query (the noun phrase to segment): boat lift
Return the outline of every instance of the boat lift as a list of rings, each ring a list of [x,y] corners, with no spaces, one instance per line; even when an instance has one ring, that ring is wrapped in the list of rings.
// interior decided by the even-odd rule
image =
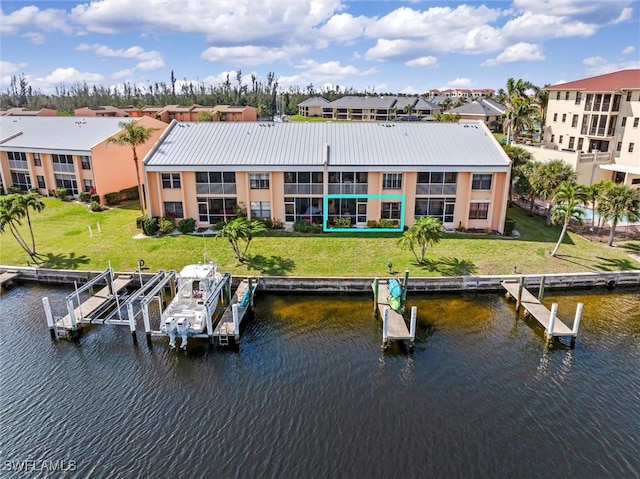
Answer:
[[[159,330],[152,330],[149,311],[149,305],[154,301],[158,301],[159,311],[164,312],[160,294],[167,284],[171,284],[172,296],[175,296],[175,286],[176,272],[172,271],[156,284],[156,285],[141,302],[141,307],[147,341],[147,345],[151,346],[151,337],[169,337],[165,333]],[[198,334],[192,337],[208,339],[211,345],[213,343],[214,321],[213,317],[217,310],[217,304],[223,292],[229,290],[231,282],[231,273],[224,273],[223,277],[216,287],[213,293],[204,304],[207,313],[207,330],[206,334]]]

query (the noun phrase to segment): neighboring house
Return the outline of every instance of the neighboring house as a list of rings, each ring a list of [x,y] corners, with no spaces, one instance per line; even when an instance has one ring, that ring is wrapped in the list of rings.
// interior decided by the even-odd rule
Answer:
[[[24,191],[35,190],[44,195],[50,194],[57,188],[67,188],[74,197],[81,192],[94,190],[103,198],[104,194],[117,191],[137,185],[136,177],[131,148],[105,144],[108,138],[117,134],[122,130],[120,123],[124,121],[138,121],[145,126],[159,129],[147,144],[137,148],[140,161],[168,125],[154,119],[146,118],[139,119],[74,117],[49,117],[41,118],[19,117],[0,117],[0,173],[3,187],[16,187]]]
[[[418,217],[430,215],[440,219],[448,230],[458,227],[503,231],[506,212],[510,169],[509,158],[483,123],[462,123],[287,122],[279,123],[183,123],[173,122],[144,160],[147,203],[150,216],[170,215],[180,218],[194,218],[202,228],[234,218],[238,207],[245,208],[250,218],[267,218],[283,221],[288,229],[298,220],[322,222],[325,195],[344,195],[337,199],[326,197],[328,218],[350,217],[353,225],[364,228],[370,220],[403,218],[408,226]]]
[[[640,68],[611,73],[546,87],[549,97],[542,149],[531,149],[536,160],[543,161],[560,158],[575,168],[580,182],[589,185],[602,179],[610,179],[640,188]]]
[[[298,115],[306,117],[323,117],[323,107],[330,101],[322,97],[311,97],[298,104]]]
[[[415,120],[431,120],[440,107],[418,97],[374,96],[346,96],[337,100],[324,104],[322,118],[341,120],[368,121]]]
[[[451,109],[449,112],[454,113],[459,115],[461,120],[473,120],[482,121],[493,131],[500,129],[502,115],[506,112],[506,107],[492,100],[481,98],[479,98],[456,108]]]
[[[27,116],[32,117],[37,116],[39,117],[44,116],[57,116],[57,110],[47,108],[43,108],[39,110],[28,110],[25,108],[11,108],[5,111],[0,112],[0,116]]]
[[[121,109],[111,106],[103,106],[99,107],[86,107],[78,108],[74,110],[74,116],[79,117],[129,117],[128,113]]]
[[[214,121],[239,122],[257,122],[257,108],[249,106],[216,105],[218,106],[213,107],[213,117]]]

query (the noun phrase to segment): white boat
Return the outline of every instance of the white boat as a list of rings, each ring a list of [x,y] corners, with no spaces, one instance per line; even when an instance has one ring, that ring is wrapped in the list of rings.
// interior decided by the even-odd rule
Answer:
[[[181,348],[186,349],[188,337],[203,333],[207,326],[207,320],[213,313],[216,307],[220,290],[219,285],[224,276],[217,271],[217,266],[213,263],[204,264],[200,263],[185,266],[177,276],[178,280],[176,295],[161,315],[161,331],[169,336],[171,348],[175,348],[177,338],[181,337]]]

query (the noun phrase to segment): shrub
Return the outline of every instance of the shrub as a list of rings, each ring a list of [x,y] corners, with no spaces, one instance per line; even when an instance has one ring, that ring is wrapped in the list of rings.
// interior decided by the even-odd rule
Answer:
[[[343,217],[339,217],[334,219],[333,222],[333,226],[336,228],[347,228],[351,227],[351,217],[347,216]]]
[[[516,224],[515,220],[514,220],[510,218],[506,218],[505,222],[504,233],[505,236],[510,236],[514,233],[513,232],[515,229]]]
[[[158,230],[160,234],[165,235],[172,233],[174,229],[174,223],[171,219],[166,217],[163,217],[159,220],[158,225]]]
[[[321,226],[306,221],[296,220],[293,225],[293,230],[300,233],[307,233],[316,234],[321,232]]]
[[[91,195],[87,192],[83,191],[79,193],[79,201],[86,203],[89,203],[91,200]]]
[[[387,219],[382,219],[377,222],[379,228],[394,228],[398,227],[398,223],[397,220]]]
[[[377,228],[378,226],[378,222],[374,220],[368,220],[366,224],[366,227],[369,228]]]
[[[143,233],[147,236],[155,236],[158,230],[158,219],[156,218],[145,218],[142,224]]]
[[[185,218],[178,222],[178,227],[179,231],[183,234],[187,234],[191,233],[196,230],[195,229],[196,225],[196,220],[192,218]]]
[[[103,207],[97,202],[93,201],[90,204],[90,210],[93,212],[99,212],[103,211]]]
[[[11,194],[20,194],[24,193],[22,189],[16,186],[9,186],[7,189],[8,193]]]
[[[281,220],[275,219],[277,220],[272,220],[272,225],[271,229],[276,229],[280,230],[284,229],[284,224]]]
[[[99,203],[100,203],[100,198],[98,194],[94,193],[90,194],[90,200],[91,202],[95,201]]]
[[[106,204],[111,206],[119,204],[122,200],[122,193],[120,192],[112,192],[104,195]]]
[[[139,199],[139,191],[137,186],[132,187],[120,190],[121,196],[122,199],[127,200],[135,200]]]
[[[63,201],[65,201],[69,195],[69,192],[67,188],[57,188],[55,191],[55,196],[59,199]]]
[[[136,226],[138,229],[142,229],[143,227],[144,220],[148,218],[145,216],[140,216],[136,218]]]

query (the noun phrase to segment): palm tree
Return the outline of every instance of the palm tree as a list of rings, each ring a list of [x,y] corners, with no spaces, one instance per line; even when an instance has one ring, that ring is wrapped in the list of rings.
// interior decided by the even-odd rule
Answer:
[[[410,249],[418,263],[424,263],[424,259],[428,246],[438,243],[445,233],[444,227],[440,221],[434,217],[430,216],[426,216],[417,220],[403,235],[398,241],[401,249]],[[420,256],[418,256],[416,249],[420,247]]]
[[[31,225],[29,226],[32,236],[32,243],[33,247],[29,249],[29,246],[20,233],[19,228],[22,224],[22,220],[28,215],[28,208],[25,201],[20,198],[23,195],[15,194],[0,198],[0,233],[4,233],[7,227],[20,246],[29,256],[32,261],[38,263],[41,256],[36,253],[35,246],[35,242],[33,238],[33,233],[31,229]],[[35,210],[40,212],[43,207]]]
[[[546,118],[549,96],[549,92],[545,88],[550,85],[546,85],[542,88],[535,87],[534,102],[538,110],[538,118],[540,122],[540,138],[542,139]]]
[[[546,213],[546,225],[551,226],[551,214],[553,207],[553,199],[555,192],[561,183],[566,181],[575,183],[576,179],[576,174],[572,167],[564,163],[562,160],[557,159],[542,164],[535,169],[530,181],[536,196],[544,200],[550,200],[550,204]]]
[[[607,188],[614,185],[613,181],[607,180],[602,180],[597,183],[595,183],[589,186],[585,187],[585,192],[586,190],[588,196],[592,211],[592,217],[591,224],[592,228],[595,227],[595,220],[596,206],[601,193]],[[602,218],[599,219],[602,221]]]
[[[526,197],[529,202],[529,216],[533,215],[534,202],[535,198],[535,191],[532,186],[531,182],[536,173],[536,169],[542,164],[534,161],[528,161],[513,168],[513,190],[515,194]]]
[[[224,223],[221,229],[217,232],[217,237],[226,238],[232,246],[236,258],[241,262],[245,261],[248,249],[253,237],[261,234],[266,231],[266,227],[263,222],[256,220],[250,220],[244,217],[240,217]],[[245,243],[244,248],[241,252],[241,242]]]
[[[149,128],[132,121],[130,122],[121,122],[120,125],[124,130],[121,134],[115,137],[111,137],[107,140],[107,144],[115,144],[121,146],[128,146],[132,149],[135,168],[142,216],[145,215],[144,195],[140,177],[138,157],[136,148],[146,143],[158,128]]]
[[[553,223],[562,223],[562,230],[560,236],[551,256],[555,257],[568,229],[571,219],[576,219],[581,224],[585,212],[581,205],[584,205],[588,199],[587,193],[582,185],[578,185],[568,181],[560,183],[553,196],[553,202],[557,204],[553,208]]]
[[[532,129],[538,114],[538,111],[532,99],[528,97],[523,98],[513,97],[503,116],[503,131],[510,132],[508,142],[519,137],[521,131]]]
[[[611,222],[611,229],[607,245],[612,246],[617,225],[620,220],[626,217],[628,221],[634,222],[640,220],[640,198],[637,191],[634,189],[622,184],[615,184],[605,188],[601,193],[598,204],[597,210],[600,215]]]
[[[29,210],[32,209],[36,212],[41,212],[45,208],[45,204],[37,193],[30,193],[23,195],[17,195],[16,200],[24,212],[25,217],[26,217],[31,239],[32,248],[31,249],[35,255],[36,249],[34,235]]]

